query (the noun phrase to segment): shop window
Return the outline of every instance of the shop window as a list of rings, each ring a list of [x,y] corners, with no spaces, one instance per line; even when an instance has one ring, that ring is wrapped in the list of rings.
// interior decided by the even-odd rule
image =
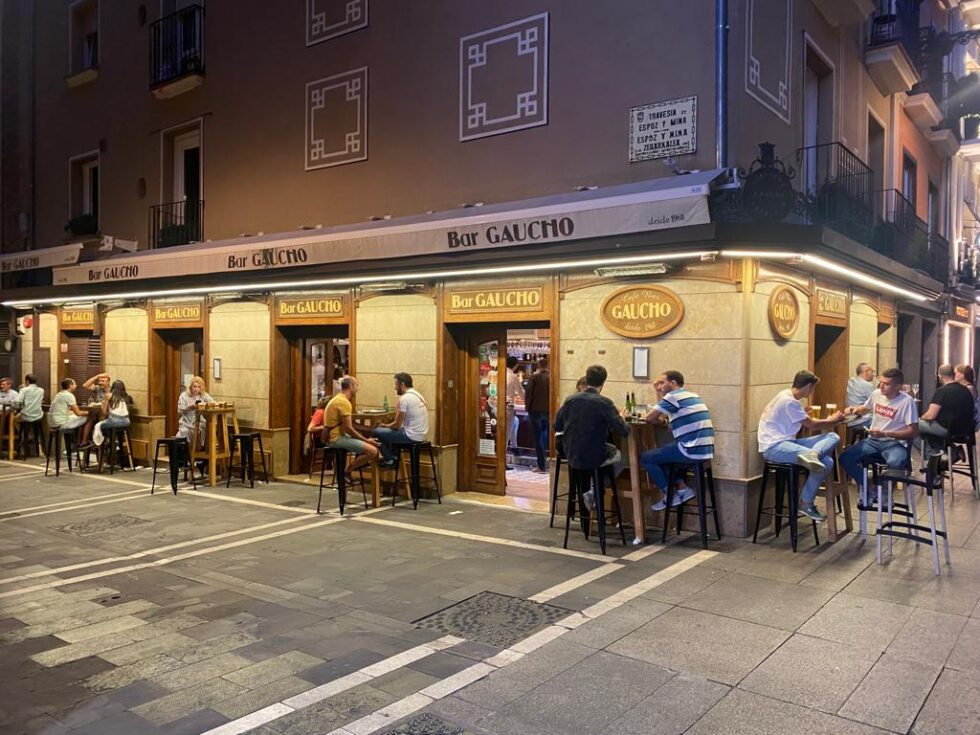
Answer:
[[[99,10],[97,0],[79,0],[69,6],[70,60],[69,74],[74,75],[89,69],[96,69],[99,64]]]

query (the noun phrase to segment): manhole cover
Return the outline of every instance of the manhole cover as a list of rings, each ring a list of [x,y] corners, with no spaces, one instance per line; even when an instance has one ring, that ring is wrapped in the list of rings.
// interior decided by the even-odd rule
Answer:
[[[490,592],[482,592],[459,603],[417,621],[417,625],[453,635],[503,648],[507,648],[528,636],[569,615],[572,611],[553,606]]]
[[[88,536],[120,528],[146,523],[144,519],[121,514],[117,514],[66,525],[55,529],[61,532],[78,536]]]
[[[382,735],[466,735],[466,731],[461,727],[446,721],[437,716],[430,713],[422,713],[393,729],[385,731]]]

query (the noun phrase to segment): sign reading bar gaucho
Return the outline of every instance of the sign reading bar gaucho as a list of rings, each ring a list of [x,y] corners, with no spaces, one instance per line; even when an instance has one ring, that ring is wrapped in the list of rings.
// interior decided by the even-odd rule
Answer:
[[[846,317],[847,307],[847,298],[846,294],[821,288],[817,288],[817,313],[824,316],[835,317],[842,319]]]
[[[454,314],[492,312],[541,312],[544,308],[544,295],[542,287],[527,287],[529,288],[452,290],[448,294],[449,312]]]
[[[619,289],[608,296],[602,304],[601,318],[606,327],[615,333],[630,338],[641,339],[655,337],[669,332],[681,322],[684,312],[684,306],[678,295],[666,288],[658,286],[632,286]]]
[[[341,294],[333,294],[329,295],[282,298],[277,299],[276,310],[277,319],[301,319],[311,317],[343,317],[346,313],[346,297]]]
[[[768,311],[770,325],[777,336],[784,340],[792,338],[798,328],[800,320],[800,310],[798,300],[792,288],[788,286],[780,286],[773,290],[769,300]]]
[[[202,321],[204,311],[202,302],[196,300],[195,302],[173,303],[156,303],[153,307],[153,322],[157,324],[178,323],[198,323]]]
[[[61,321],[62,329],[90,329],[94,327],[94,311],[91,307],[86,309],[64,309],[61,313]]]

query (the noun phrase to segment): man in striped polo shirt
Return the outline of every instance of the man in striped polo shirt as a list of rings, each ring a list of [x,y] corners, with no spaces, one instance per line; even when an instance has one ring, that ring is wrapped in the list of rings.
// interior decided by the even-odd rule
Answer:
[[[641,456],[641,461],[652,481],[662,492],[662,499],[651,506],[656,512],[666,507],[667,476],[663,465],[709,460],[713,457],[714,441],[714,431],[709,412],[701,397],[684,387],[684,377],[679,371],[669,370],[658,376],[654,385],[660,400],[644,419],[651,423],[667,420],[675,441],[662,447],[644,452]],[[672,505],[678,505],[694,497],[693,491],[680,479],[672,500]]]

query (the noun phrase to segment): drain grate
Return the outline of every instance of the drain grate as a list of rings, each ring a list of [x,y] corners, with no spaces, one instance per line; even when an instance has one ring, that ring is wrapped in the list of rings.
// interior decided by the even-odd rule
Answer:
[[[481,592],[457,604],[416,621],[417,625],[471,640],[503,648],[509,647],[528,636],[569,615],[572,611],[554,606],[490,592]]]
[[[122,514],[116,514],[58,527],[54,530],[81,537],[102,533],[116,529],[147,523],[147,520]]]
[[[410,719],[401,725],[393,729],[386,731],[380,735],[467,735],[467,731],[461,727],[430,713],[423,713]]]

